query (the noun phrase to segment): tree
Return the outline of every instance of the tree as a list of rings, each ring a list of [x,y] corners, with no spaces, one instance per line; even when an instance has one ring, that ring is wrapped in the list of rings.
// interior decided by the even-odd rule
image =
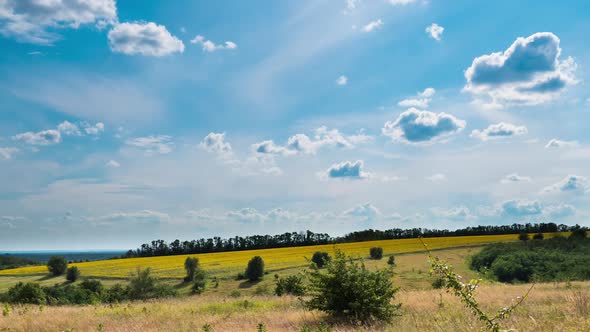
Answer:
[[[248,263],[247,270],[246,268],[245,274],[249,281],[257,281],[261,279],[263,277],[264,273],[264,263],[263,259],[259,256],[254,256]]]
[[[276,283],[275,292],[276,296],[281,296],[286,294],[290,294],[300,296],[304,295],[305,291],[303,284],[303,280],[302,276],[298,275],[290,275],[281,279],[278,275],[275,275],[275,285]]]
[[[370,256],[372,259],[376,259],[378,260],[382,259],[383,255],[383,249],[380,247],[374,247],[370,248]]]
[[[326,252],[320,252],[318,251],[313,254],[311,261],[319,268],[323,268],[331,259],[330,255]]]
[[[203,269],[198,265],[196,266],[194,273],[194,277],[193,281],[194,281],[192,289],[193,293],[197,294],[201,294],[205,290],[206,286],[206,278],[207,274],[205,270]]]
[[[519,234],[518,239],[521,241],[525,242],[529,240],[530,238],[528,233],[524,232],[523,232]]]
[[[187,274],[185,278],[184,279],[185,282],[191,282],[195,280],[195,272],[198,266],[199,266],[199,262],[198,258],[194,257],[187,257],[185,261],[184,266],[185,269]]]
[[[46,294],[38,283],[25,283],[19,282],[8,290],[7,295],[8,302],[15,303],[42,304],[46,304]]]
[[[576,240],[581,239],[585,239],[587,235],[587,233],[585,229],[578,226],[570,233],[569,239]]]
[[[544,238],[544,234],[540,232],[534,235],[533,236],[533,240],[543,240]]]
[[[376,321],[390,321],[400,305],[391,303],[398,289],[393,286],[391,279],[392,273],[390,269],[371,271],[366,268],[363,262],[356,262],[339,250],[337,250],[334,258],[327,266],[324,273],[321,269],[308,272],[310,281],[308,292],[310,299],[305,302],[307,308],[326,312],[335,316],[342,316],[354,321],[369,323]]]
[[[387,263],[388,264],[392,266],[396,265],[395,264],[395,256],[391,255],[392,256],[389,256]]]
[[[51,256],[47,264],[48,269],[51,274],[55,276],[63,275],[67,268],[68,264],[64,257],[60,256]]]
[[[73,266],[68,268],[67,267],[66,275],[66,279],[71,282],[76,282],[80,275],[80,273],[79,269],[75,266]]]
[[[145,299],[149,298],[156,288],[157,277],[152,276],[150,268],[143,269],[138,268],[136,274],[130,279],[129,288],[129,294],[132,299]]]

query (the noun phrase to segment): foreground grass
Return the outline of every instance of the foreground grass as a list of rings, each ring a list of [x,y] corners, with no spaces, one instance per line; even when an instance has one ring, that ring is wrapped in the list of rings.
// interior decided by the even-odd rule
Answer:
[[[199,331],[204,324],[209,324],[217,331],[255,331],[257,324],[263,323],[269,331],[300,331],[302,326],[314,327],[328,322],[324,313],[305,311],[297,299],[292,297],[252,296],[237,298],[211,294],[207,295],[157,301],[132,303],[109,306],[105,305],[77,307],[66,306],[62,307],[16,306],[8,317],[0,317],[0,331]],[[515,315],[501,324],[504,328],[522,331],[590,331],[590,281],[571,284],[538,284],[525,303],[516,310]],[[403,303],[400,313],[391,324],[364,328],[343,323],[331,322],[334,331],[467,331],[479,330],[481,324],[465,310],[457,299],[437,290],[401,290],[395,301]],[[478,292],[478,297],[483,306],[496,309],[509,303],[511,299],[525,292],[529,285],[512,285],[491,284],[482,286]]]

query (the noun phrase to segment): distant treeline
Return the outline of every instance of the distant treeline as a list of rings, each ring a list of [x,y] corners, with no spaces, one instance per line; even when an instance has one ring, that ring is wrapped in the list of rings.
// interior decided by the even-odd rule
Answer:
[[[443,230],[419,228],[405,229],[375,230],[371,229],[349,233],[340,237],[332,237],[325,233],[315,233],[310,231],[302,232],[289,232],[277,235],[257,235],[240,237],[240,236],[224,239],[219,237],[187,241],[174,240],[170,244],[163,240],[156,240],[143,244],[137,250],[130,250],[122,256],[124,258],[206,253],[287,247],[356,242],[377,240],[398,239],[425,237],[465,236],[470,235],[489,235],[531,233],[569,232],[580,227],[561,224],[549,223],[528,224],[516,224],[501,226],[479,226],[453,230]]]
[[[37,265],[40,263],[37,261],[25,258],[17,257],[9,255],[0,255],[0,270],[7,269],[17,268],[18,267],[32,265]]]

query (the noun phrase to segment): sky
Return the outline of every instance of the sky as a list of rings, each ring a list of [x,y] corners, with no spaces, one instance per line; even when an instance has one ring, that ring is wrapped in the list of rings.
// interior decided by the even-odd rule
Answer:
[[[0,0],[0,250],[82,249],[127,249],[155,239],[171,240],[312,230],[337,235],[366,228],[448,228],[533,222],[552,222],[590,226],[590,122],[590,95],[585,82],[590,76],[590,3],[586,1],[361,0],[297,1]]]

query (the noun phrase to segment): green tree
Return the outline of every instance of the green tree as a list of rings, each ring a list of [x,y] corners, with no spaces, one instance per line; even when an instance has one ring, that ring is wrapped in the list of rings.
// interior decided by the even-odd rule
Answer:
[[[41,287],[38,283],[25,283],[19,282],[8,290],[7,296],[8,302],[16,303],[39,304],[46,304],[47,301],[45,293]]]
[[[540,232],[534,235],[533,236],[533,240],[543,240],[544,238],[544,234]]]
[[[376,259],[378,260],[382,259],[383,255],[383,249],[380,247],[374,247],[370,248],[370,256],[372,259]]]
[[[313,254],[311,261],[319,268],[323,268],[331,259],[330,255],[326,252],[322,252],[318,251]]]
[[[51,256],[47,264],[48,269],[51,274],[55,276],[63,275],[67,268],[68,264],[64,257],[60,256]]]
[[[395,264],[395,256],[391,255],[392,256],[389,256],[387,263],[389,265],[394,266]]]
[[[588,236],[587,235],[586,229],[582,228],[578,226],[577,228],[573,230],[569,237],[569,239],[576,240],[580,239],[584,239]]]
[[[259,256],[254,256],[248,263],[245,273],[245,275],[248,279],[250,281],[257,281],[261,279],[263,277],[264,273],[264,263],[263,259]]]
[[[193,285],[192,288],[193,293],[198,294],[199,294],[203,293],[206,288],[206,279],[207,275],[205,270],[203,269],[198,265],[197,265],[194,271]]]
[[[185,269],[187,274],[185,278],[184,279],[185,282],[191,282],[195,280],[195,272],[198,266],[199,266],[199,262],[198,258],[194,257],[187,257],[185,261],[184,266]]]
[[[528,233],[524,232],[523,232],[519,234],[518,239],[521,241],[525,242],[529,240],[530,238]]]
[[[132,299],[145,299],[150,298],[156,289],[157,278],[151,274],[151,269],[149,268],[144,269],[138,268],[136,274],[130,279],[129,288],[129,294]]]
[[[300,296],[304,295],[305,291],[303,284],[303,280],[302,276],[298,275],[290,275],[281,279],[278,275],[275,275],[275,285],[276,283],[275,291],[275,295],[280,296],[287,294],[295,295]]]
[[[68,268],[67,267],[66,275],[66,279],[71,282],[76,282],[80,275],[80,273],[79,269],[75,266],[73,266]]]
[[[308,291],[310,298],[305,304],[308,309],[323,311],[335,316],[342,316],[354,321],[369,323],[377,321],[390,321],[400,305],[391,303],[398,289],[391,282],[392,271],[388,269],[371,271],[366,268],[363,262],[355,262],[338,249],[334,258],[327,266],[326,270],[314,270],[308,273],[310,284]]]

